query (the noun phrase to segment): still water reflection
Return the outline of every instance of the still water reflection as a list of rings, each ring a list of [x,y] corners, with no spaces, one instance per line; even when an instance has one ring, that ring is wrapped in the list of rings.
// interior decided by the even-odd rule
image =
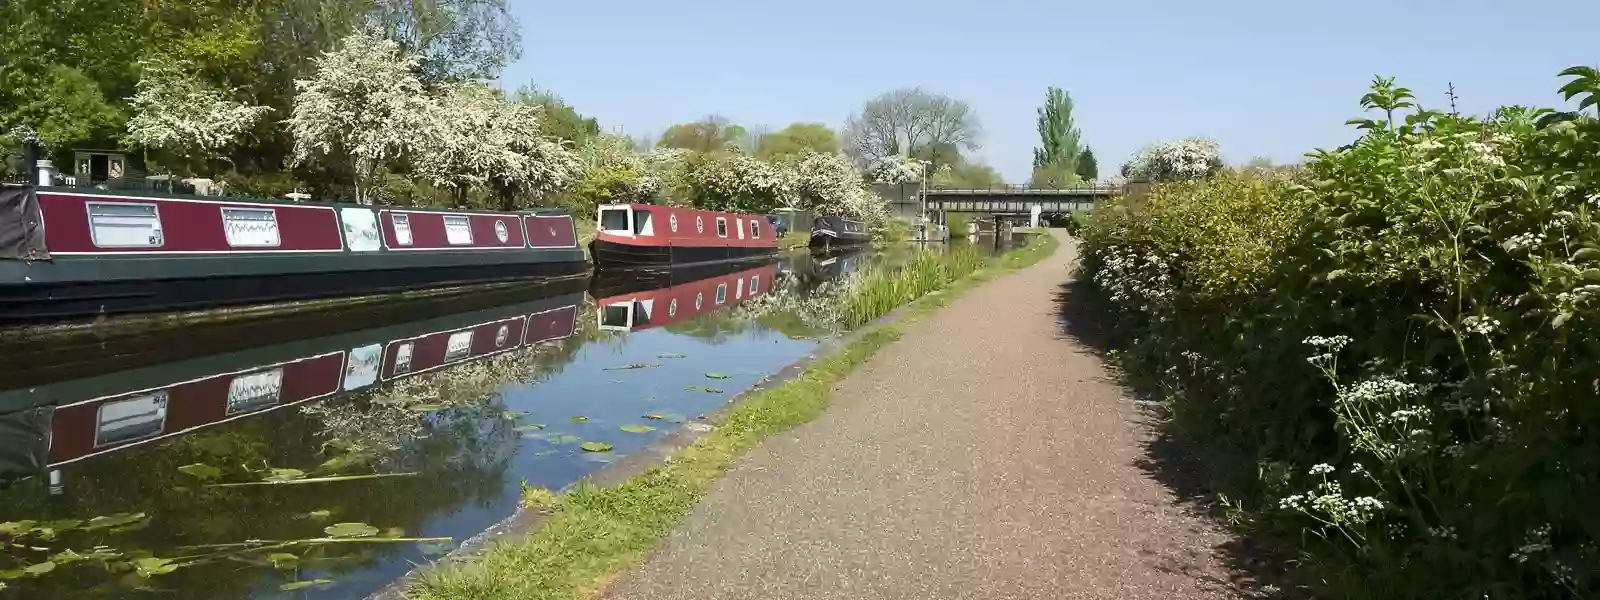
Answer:
[[[829,331],[787,307],[805,305],[822,284],[875,261],[898,262],[897,256],[857,254],[813,259],[802,254],[774,262],[643,278],[609,276],[444,300],[251,325],[153,333],[132,343],[67,345],[30,350],[0,364],[0,520],[0,541],[10,542],[0,559],[0,596],[23,598],[360,598],[515,512],[523,483],[558,489],[651,442],[679,423],[715,409],[763,377],[802,357]]]

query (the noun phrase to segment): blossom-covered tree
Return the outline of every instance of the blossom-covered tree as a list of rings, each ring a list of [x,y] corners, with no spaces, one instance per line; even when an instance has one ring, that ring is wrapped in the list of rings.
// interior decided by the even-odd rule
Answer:
[[[495,193],[504,209],[516,208],[518,197],[539,196],[567,185],[577,177],[580,167],[577,157],[559,141],[551,140],[540,132],[540,106],[508,101],[500,91],[479,83],[448,84],[432,103],[425,136],[416,143],[419,151],[414,161],[416,173],[437,185],[455,189],[462,194],[472,188],[485,188]]]
[[[132,146],[167,153],[176,159],[176,166],[185,170],[192,169],[194,162],[221,158],[223,150],[232,146],[272,108],[228,100],[229,91],[213,87],[194,75],[195,67],[186,61],[163,58],[141,60],[141,74],[136,93],[128,99],[132,115],[127,124],[126,142]]]
[[[1127,178],[1140,178],[1155,182],[1183,181],[1208,177],[1220,170],[1223,164],[1218,145],[1215,141],[1201,138],[1191,138],[1159,144],[1146,148],[1122,167],[1122,175]]]
[[[793,174],[797,203],[794,207],[806,209],[820,215],[837,215],[868,222],[875,225],[887,218],[887,205],[883,199],[866,189],[862,174],[848,157],[838,154],[810,153],[798,160],[785,165]]]
[[[794,183],[791,172],[742,153],[698,153],[688,155],[684,164],[684,182],[698,205],[706,209],[748,212],[767,212],[781,206],[788,206],[794,204]]]
[[[396,42],[366,32],[356,32],[346,37],[338,48],[319,59],[313,78],[295,81],[297,92],[292,116],[285,123],[294,141],[292,163],[299,164],[321,157],[346,161],[351,169],[357,202],[366,203],[371,174],[381,165],[416,149],[420,136],[434,129],[430,112],[432,104],[416,74],[417,60],[406,54]]]
[[[896,155],[886,157],[875,162],[868,172],[873,182],[891,184],[899,184],[923,181],[928,163],[911,158]]]

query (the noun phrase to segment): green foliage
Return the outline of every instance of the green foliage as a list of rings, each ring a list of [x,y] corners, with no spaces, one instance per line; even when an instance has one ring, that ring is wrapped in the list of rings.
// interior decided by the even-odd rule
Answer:
[[[667,128],[656,144],[656,148],[674,148],[705,153],[735,149],[745,134],[745,128],[730,123],[726,118],[716,115],[710,115],[696,122],[675,124]]]
[[[540,123],[542,132],[555,139],[571,141],[580,144],[600,134],[600,126],[596,118],[583,116],[573,107],[565,102],[561,97],[528,84],[515,93],[515,101],[543,108]]]
[[[1081,181],[1093,181],[1098,179],[1098,164],[1091,148],[1086,146],[1078,157],[1075,171]]]
[[[947,218],[947,226],[949,234],[951,238],[960,238],[969,236],[968,230],[972,220],[972,216],[964,213],[950,213]]]
[[[124,117],[120,111],[107,102],[96,83],[79,70],[61,65],[6,65],[11,68],[0,68],[0,131],[8,131],[14,127],[29,127],[36,131],[41,145],[53,150],[64,150],[92,140],[104,140],[116,135]]]
[[[1600,586],[1593,564],[1600,564],[1600,524],[1589,507],[1600,494],[1600,447],[1592,433],[1600,424],[1593,383],[1600,378],[1600,217],[1600,120],[1579,113],[1507,107],[1486,118],[1450,116],[1414,107],[1409,90],[1380,77],[1360,103],[1384,119],[1353,121],[1365,134],[1348,147],[1314,152],[1302,171],[1222,173],[1207,181],[1162,185],[1142,201],[1115,200],[1097,208],[1085,231],[1083,284],[1093,291],[1125,372],[1145,391],[1165,401],[1176,431],[1216,464],[1223,493],[1239,501],[1238,523],[1296,566],[1290,578],[1320,597],[1574,597]],[[1600,88],[1583,70],[1568,70],[1565,94],[1583,109]]]
[[[1073,104],[1069,93],[1059,88],[1050,87],[1047,91],[1045,104],[1038,109],[1037,126],[1041,144],[1034,149],[1033,176],[1030,184],[1035,187],[1062,187],[1076,183],[1078,179],[1078,162],[1081,152],[1081,131],[1076,128],[1072,114]]]
[[[803,156],[810,153],[834,154],[839,152],[839,142],[837,134],[825,125],[820,123],[801,123],[792,124],[777,132],[761,136],[758,142],[755,155],[764,160],[770,160]]]
[[[958,158],[954,164],[945,164],[937,168],[929,178],[929,186],[934,189],[985,189],[1004,184],[1003,177],[993,168],[985,164],[966,161]]]

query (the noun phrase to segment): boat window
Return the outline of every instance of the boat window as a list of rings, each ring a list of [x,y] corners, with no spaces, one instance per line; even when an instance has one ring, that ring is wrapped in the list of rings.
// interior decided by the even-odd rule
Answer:
[[[460,360],[467,357],[471,353],[474,330],[467,330],[453,333],[447,338],[446,345],[446,350],[443,362],[448,363]]]
[[[237,376],[230,383],[225,415],[229,416],[242,413],[253,412],[275,405],[279,402],[283,384],[284,370],[280,367],[261,372]]]
[[[96,247],[106,248],[160,247],[165,243],[157,205],[151,204],[89,202],[87,206],[90,220],[92,241]]]
[[[470,217],[463,215],[447,215],[443,217],[447,241],[451,245],[471,245],[473,242]]]
[[[608,305],[603,307],[601,315],[601,325],[605,327],[611,327],[628,328],[630,325],[630,317],[632,313],[632,302]]]
[[[650,226],[651,220],[651,213],[644,210],[635,210],[634,215],[633,234],[653,235],[653,230]]]
[[[716,220],[717,234],[720,237],[727,237],[728,233],[727,228],[727,219],[719,216]]]
[[[715,303],[718,305],[725,304],[727,297],[727,283],[723,283],[718,285],[715,298]]]
[[[753,239],[759,239],[760,235],[760,230],[759,225],[757,220],[753,220],[749,222],[750,236]]]
[[[167,412],[168,395],[167,391],[157,391],[103,404],[98,408],[95,448],[112,444],[128,442],[151,437],[160,434],[164,429]]]
[[[410,246],[413,242],[412,232],[409,221],[409,216],[402,214],[392,214],[391,219],[395,235],[396,244],[403,246]]]
[[[394,370],[394,375],[398,375],[410,372],[411,368],[411,360],[413,355],[414,343],[408,342],[400,345],[397,349]]]
[[[232,247],[276,247],[280,245],[279,229],[274,210],[263,208],[221,208],[226,241]]]
[[[751,277],[749,288],[749,292],[752,296],[759,293],[760,277],[759,275],[755,275]]]
[[[629,224],[629,216],[630,210],[624,208],[619,209],[604,209],[600,211],[600,230],[608,232],[620,232],[627,233],[631,231]]]

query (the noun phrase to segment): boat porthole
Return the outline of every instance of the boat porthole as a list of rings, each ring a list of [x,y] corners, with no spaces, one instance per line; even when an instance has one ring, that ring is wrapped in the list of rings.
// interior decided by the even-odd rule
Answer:
[[[509,330],[507,325],[501,325],[497,332],[495,340],[496,347],[502,347],[508,341]]]
[[[701,309],[703,305],[703,292],[697,294],[695,306],[696,310]]]
[[[509,238],[509,234],[508,229],[503,220],[497,220],[495,224],[495,228],[497,239],[502,243],[506,243]]]
[[[669,223],[671,231],[675,233],[678,228],[678,220],[676,215],[672,214],[669,218]]]
[[[697,215],[696,220],[698,233],[704,233],[704,224],[703,217]]]
[[[677,302],[675,298],[670,301],[669,306],[669,317],[674,317],[676,313]]]

